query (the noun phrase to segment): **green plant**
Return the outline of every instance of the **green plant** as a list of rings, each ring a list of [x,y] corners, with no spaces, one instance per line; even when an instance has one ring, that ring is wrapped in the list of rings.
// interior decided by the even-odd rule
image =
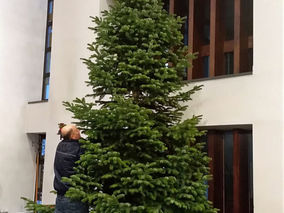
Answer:
[[[180,31],[184,19],[169,14],[163,10],[161,0],[116,0],[109,11],[104,11],[102,18],[97,17],[92,18],[96,26],[90,29],[94,31],[96,38],[88,47],[92,54],[89,59],[83,59],[89,70],[89,79],[87,83],[92,89],[92,93],[81,99],[78,98],[72,102],[65,102],[66,109],[73,113],[78,125],[87,137],[82,141],[85,152],[81,157],[75,169],[76,173],[69,178],[64,178],[71,186],[67,193],[68,197],[80,200],[89,204],[93,212],[99,213],[114,212],[184,213],[215,213],[216,211],[205,196],[207,188],[206,182],[209,178],[208,158],[203,151],[203,144],[198,142],[195,138],[205,133],[195,128],[201,117],[196,116],[182,121],[183,112],[187,109],[188,102],[193,94],[202,88],[198,85],[188,90],[183,79],[185,69],[190,66],[189,62],[194,56],[188,52],[182,41],[183,37]]]
[[[54,206],[48,205],[37,204],[37,203],[27,198],[23,197],[20,198],[23,199],[26,203],[25,208],[27,211],[41,213],[54,213]]]

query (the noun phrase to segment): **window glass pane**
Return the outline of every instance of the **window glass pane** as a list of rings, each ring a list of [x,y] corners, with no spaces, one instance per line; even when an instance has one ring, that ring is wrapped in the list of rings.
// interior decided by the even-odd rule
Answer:
[[[239,155],[240,161],[239,175],[240,193],[240,202],[239,204],[240,208],[240,212],[248,213],[252,213],[253,211],[253,175],[252,177],[253,171],[253,167],[252,154],[253,156],[252,147],[252,136],[251,132],[245,131],[241,132],[240,133],[240,157]]]
[[[51,56],[51,52],[52,34],[52,23],[53,9],[53,5],[54,1],[52,0],[48,0],[48,6],[47,11],[48,9],[47,21],[46,38],[45,51],[44,70],[44,77],[45,75],[43,82],[43,91],[42,98],[43,100],[47,100],[49,97],[49,82],[50,70]]]
[[[46,139],[44,139],[46,138],[42,139],[42,144],[41,155],[44,156],[45,155],[45,151]]]
[[[239,206],[239,211],[236,213],[253,213],[253,165],[252,132],[247,130],[209,130],[207,135],[207,145],[204,149],[204,151],[208,150],[208,154],[212,159],[210,166],[211,173],[214,179],[209,182],[210,187],[209,190],[209,198],[213,203],[214,207],[221,209],[221,212],[231,213],[234,212],[234,206]],[[198,138],[198,141],[206,141],[202,138]],[[236,171],[238,175],[234,175]],[[239,194],[239,197],[235,197]]]
[[[248,27],[247,29],[248,31],[248,35],[251,36],[253,35],[253,0],[246,0],[245,2],[246,4],[245,6],[247,9],[248,22],[247,20]]]
[[[225,1],[224,2],[224,7],[223,12],[224,10],[223,17],[223,22],[225,30],[225,40],[234,40],[234,0],[227,0]]]
[[[251,132],[247,132],[246,135],[247,135],[248,151],[248,161],[249,169],[248,176],[249,188],[249,212],[252,213],[253,211],[253,147],[252,134]]]
[[[46,53],[45,60],[45,73],[50,73],[50,66],[51,52],[50,51]]]
[[[234,56],[233,52],[227,52],[229,53],[225,53],[225,74],[233,74],[234,72]]]
[[[200,0],[192,2],[194,3],[194,13],[192,18],[191,16],[193,23],[193,28],[194,32],[189,32],[189,34],[193,36],[193,41],[188,42],[190,43],[189,45],[193,47],[193,52],[198,52],[199,54],[197,59],[193,60],[193,66],[192,77],[193,79],[197,79],[207,77],[209,77],[209,64],[210,42],[210,0]],[[192,45],[190,42],[193,42]]]
[[[205,56],[204,58],[203,56],[203,68],[204,74],[203,72],[203,77],[209,77],[209,63],[210,57],[209,56]]]
[[[49,98],[49,77],[46,77],[44,80],[44,85],[43,98],[44,100],[48,100]]]
[[[184,37],[184,44],[187,45],[188,45],[188,27],[189,9],[189,4],[188,0],[184,0],[186,1],[175,1],[174,10],[175,10],[174,13],[179,16],[181,17],[185,17],[185,21],[184,25],[183,25],[181,30]]]
[[[52,33],[52,26],[48,26],[47,32],[47,36],[46,43],[47,41],[46,45],[46,48],[50,48],[51,47]]]
[[[210,42],[210,0],[206,0],[205,2],[204,0],[204,9],[203,14],[204,12],[203,30],[203,38],[205,42],[205,44],[209,44]]]
[[[208,0],[197,0],[187,1],[175,0],[175,11],[179,16],[185,9],[181,7],[186,6],[188,11],[188,3],[194,6],[193,14],[189,19],[194,23],[189,23],[193,31],[188,33],[188,29],[184,28],[183,34],[187,33],[194,39],[188,41],[188,37],[185,36],[185,43],[188,44],[193,48],[193,52],[199,52],[199,57],[192,62],[193,63],[192,78],[197,79],[206,77],[209,70],[206,56],[210,55],[210,39],[214,37],[216,46],[214,49],[215,53],[214,58],[214,66],[211,74],[215,76],[246,72],[251,72],[253,65],[253,0],[241,0],[236,4],[235,0],[212,1]],[[213,8],[212,12],[218,12],[214,16],[216,19],[216,24],[215,21],[210,22],[211,4],[212,3]],[[217,33],[214,35],[210,35],[210,24],[217,29],[211,31]],[[239,39],[234,41],[236,34]]]
[[[252,62],[253,62],[251,49],[253,48],[253,36],[252,38],[253,30],[253,0],[241,0],[240,3],[241,5],[239,11],[240,9],[241,16],[240,14],[239,27],[239,35],[240,33],[239,42],[236,44],[239,49],[239,51],[235,53],[238,54],[238,55],[236,63],[238,63],[239,67],[239,71],[240,73],[244,72],[248,72],[252,71]]]
[[[210,0],[198,0],[200,1],[195,1],[194,18],[195,26],[196,26],[194,30],[195,30],[194,35],[195,33],[195,40],[197,40],[200,45],[206,45],[210,43]]]
[[[46,136],[44,135],[39,135],[39,145],[37,153],[36,172],[36,185],[35,198],[37,203],[40,204],[42,203],[43,180],[44,170],[44,164],[45,158],[44,153],[46,140]]]
[[[224,133],[224,160],[225,186],[225,212],[233,212],[233,133],[230,131]]]
[[[47,85],[46,86],[45,92],[46,90],[45,95],[45,99],[48,100],[49,98],[49,84]]]
[[[196,138],[196,141],[200,143],[204,143],[203,152],[208,154],[208,136],[206,135],[202,135],[204,136],[200,136]],[[206,198],[208,199],[209,195],[209,189],[208,187],[205,193]],[[208,181],[205,181],[205,184],[209,186]]]
[[[251,48],[249,49],[248,50],[248,67],[249,67],[248,71],[253,71],[253,49]]]
[[[53,1],[49,1],[49,6],[48,4],[49,9],[48,7],[48,13],[51,14],[53,13]]]
[[[184,33],[183,31],[184,39],[184,43],[187,47],[188,45],[188,26],[189,16],[186,16],[186,18],[184,26]]]
[[[248,5],[246,5],[248,12],[248,28],[249,41],[248,58],[248,70],[246,71],[253,71],[253,0],[247,0],[246,3]]]
[[[199,138],[197,138],[197,141],[200,141],[204,143],[203,153],[204,152],[208,154],[208,139],[207,135],[204,135]],[[209,196],[209,184],[207,180],[205,183],[208,187],[206,191],[205,195],[208,200]]]
[[[163,7],[168,13],[169,11],[169,0],[163,0],[163,5],[164,3]]]
[[[184,70],[183,80],[187,80],[188,73],[188,69],[186,67]]]
[[[49,1],[48,6],[48,22],[49,24],[52,23],[53,13],[53,1]]]

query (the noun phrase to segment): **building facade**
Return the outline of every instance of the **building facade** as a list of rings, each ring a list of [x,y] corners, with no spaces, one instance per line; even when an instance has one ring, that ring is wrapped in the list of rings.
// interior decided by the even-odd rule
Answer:
[[[216,0],[165,0],[165,8],[169,12],[187,17],[183,30],[185,41],[193,51],[199,53],[198,59],[193,62],[194,68],[186,71],[186,78],[191,82],[189,86],[203,85],[203,89],[195,94],[185,115],[185,119],[195,115],[203,115],[199,128],[208,130],[208,136],[202,139],[208,142],[207,151],[212,160],[210,166],[214,178],[209,184],[208,198],[213,201],[215,206],[227,213],[279,213],[284,212],[284,187],[283,183],[284,173],[284,130],[283,102],[284,98],[284,53],[283,37],[284,23],[284,2],[280,0],[230,0],[226,1]],[[69,101],[87,94],[89,90],[84,83],[88,76],[88,72],[80,59],[88,56],[87,43],[92,42],[95,37],[88,27],[92,26],[90,16],[99,16],[101,11],[107,9],[111,2],[107,0],[84,0],[84,3],[76,0],[28,0],[24,1],[8,0],[0,8],[0,95],[1,99],[0,112],[2,123],[0,146],[0,210],[11,212],[24,212],[24,202],[19,198],[24,196],[46,204],[54,204],[55,196],[51,192],[53,188],[53,162],[56,147],[60,139],[57,134],[59,122],[72,123],[72,115],[63,108],[62,101]]]

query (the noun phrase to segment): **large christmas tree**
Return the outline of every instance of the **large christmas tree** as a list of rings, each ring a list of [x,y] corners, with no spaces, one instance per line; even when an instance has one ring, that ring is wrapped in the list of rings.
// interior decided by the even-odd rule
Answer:
[[[72,186],[67,193],[69,197],[89,203],[92,211],[97,213],[118,212],[131,212],[168,213],[172,212],[207,213],[212,213],[216,212],[206,197],[208,174],[208,158],[203,151],[203,144],[197,142],[195,138],[204,134],[196,128],[200,118],[196,117],[182,121],[183,112],[188,107],[182,103],[191,100],[191,95],[201,87],[195,87],[189,90],[181,90],[185,85],[183,78],[185,70],[189,65],[189,60],[192,56],[182,42],[183,37],[180,31],[184,19],[169,14],[164,10],[161,0],[116,0],[110,10],[103,12],[102,18],[92,18],[96,25],[92,29],[95,34],[95,41],[88,46],[92,54],[89,59],[84,60],[89,70],[89,77],[88,86],[92,87],[93,93],[82,99],[77,99],[70,103],[65,103],[66,108],[73,113],[78,125],[87,137],[82,142],[86,151],[81,157],[76,169],[76,174],[65,180],[69,182]]]

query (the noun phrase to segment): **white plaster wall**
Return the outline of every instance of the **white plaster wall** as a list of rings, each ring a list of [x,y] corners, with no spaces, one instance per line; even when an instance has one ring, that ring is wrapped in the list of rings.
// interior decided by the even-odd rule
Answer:
[[[27,101],[39,99],[41,92],[41,85],[43,69],[43,58],[46,16],[46,1],[30,0],[22,1],[18,0],[1,1],[0,14],[0,97],[0,114],[2,126],[0,132],[1,136],[0,141],[0,210],[7,210],[12,213],[18,212],[23,210],[24,203],[20,198],[22,195],[33,199],[34,188],[35,162],[35,154],[31,141],[25,133],[24,111]]]
[[[193,97],[193,103],[190,103],[191,108],[186,112],[186,117],[190,117],[193,114],[203,114],[202,126],[211,125],[253,124],[253,142],[254,210],[255,213],[265,213],[272,212],[279,213],[284,212],[283,203],[283,169],[283,144],[284,140],[283,133],[283,58],[283,0],[275,0],[271,1],[263,0],[254,0],[254,62],[253,75],[242,76],[238,77],[214,80],[202,81],[194,84],[201,84],[205,87]]]

